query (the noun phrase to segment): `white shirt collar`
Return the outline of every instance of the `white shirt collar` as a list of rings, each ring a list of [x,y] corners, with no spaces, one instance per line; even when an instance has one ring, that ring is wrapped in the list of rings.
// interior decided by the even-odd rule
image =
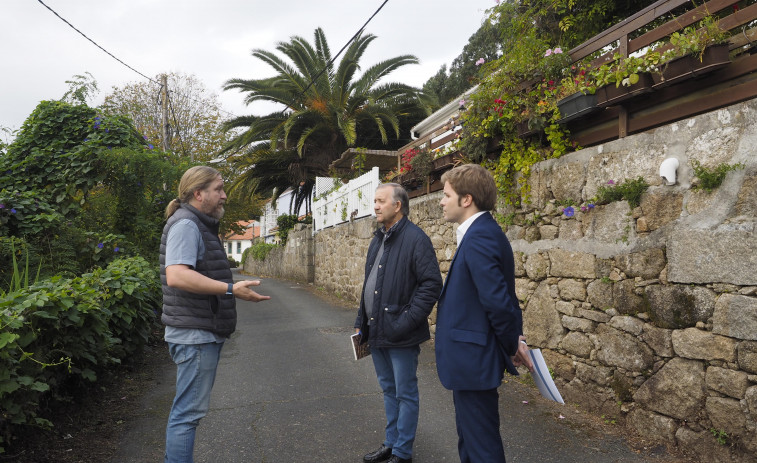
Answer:
[[[456,233],[457,241],[457,245],[459,246],[465,234],[469,228],[476,219],[487,211],[481,211],[476,213],[464,221],[457,229]]]

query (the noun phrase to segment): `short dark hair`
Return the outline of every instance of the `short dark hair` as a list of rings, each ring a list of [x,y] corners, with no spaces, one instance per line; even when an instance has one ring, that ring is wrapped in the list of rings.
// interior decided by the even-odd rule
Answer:
[[[460,198],[466,195],[471,195],[474,203],[479,210],[484,211],[490,211],[496,208],[497,192],[497,188],[492,174],[485,168],[478,164],[463,164],[448,171],[442,175],[441,179],[442,183],[449,183]]]
[[[394,183],[385,183],[376,188],[392,187],[392,202],[401,202],[401,211],[402,215],[407,217],[409,214],[409,197],[407,191],[400,184]]]

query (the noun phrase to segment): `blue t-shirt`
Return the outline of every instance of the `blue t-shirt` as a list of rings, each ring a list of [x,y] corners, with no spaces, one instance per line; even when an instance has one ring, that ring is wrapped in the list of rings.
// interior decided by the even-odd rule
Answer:
[[[179,264],[187,265],[194,270],[197,261],[201,260],[205,253],[205,248],[200,231],[196,224],[188,219],[181,219],[170,228],[166,241],[165,267]],[[227,339],[207,330],[166,326],[164,337],[166,342],[177,344],[187,344],[222,343]]]

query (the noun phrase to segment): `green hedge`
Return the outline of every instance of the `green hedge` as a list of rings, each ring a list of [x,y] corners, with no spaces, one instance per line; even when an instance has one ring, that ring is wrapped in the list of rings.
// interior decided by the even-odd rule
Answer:
[[[48,396],[65,395],[65,389],[84,381],[95,382],[98,372],[119,363],[140,350],[148,340],[155,325],[162,298],[159,274],[154,265],[139,257],[115,259],[109,266],[75,278],[54,277],[34,284],[24,289],[8,293],[0,299],[0,429],[0,452],[18,427],[26,425],[49,426],[49,422],[39,416],[39,403]]]
[[[278,245],[273,243],[266,243],[262,241],[258,241],[249,248],[245,249],[242,256],[242,265],[246,262],[249,257],[256,260],[260,261],[264,261],[270,251],[278,247]]]

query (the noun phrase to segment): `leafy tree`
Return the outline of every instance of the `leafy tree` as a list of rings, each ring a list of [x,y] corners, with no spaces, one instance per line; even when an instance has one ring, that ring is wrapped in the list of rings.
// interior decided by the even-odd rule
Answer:
[[[42,101],[23,124],[15,140],[8,147],[7,154],[0,159],[0,184],[7,190],[20,192],[43,192],[41,199],[55,205],[58,211],[69,218],[86,199],[88,191],[103,180],[103,173],[99,165],[100,161],[97,155],[100,151],[120,147],[141,150],[147,144],[126,119],[119,117],[102,118],[97,111],[85,105],[73,105],[58,101]]]
[[[462,53],[454,59],[448,73],[446,65],[442,65],[439,71],[424,84],[423,88],[424,92],[435,95],[442,106],[455,99],[476,84],[479,69],[476,63],[479,59],[489,62],[499,57],[501,47],[499,34],[495,27],[487,20],[469,39],[468,43],[464,47]]]
[[[73,104],[79,104],[86,105],[88,99],[92,98],[99,93],[98,85],[91,73],[85,72],[86,75],[74,75],[71,80],[64,81],[69,84],[69,88],[61,99],[61,101]]]
[[[196,76],[170,72],[167,76],[169,96],[169,120],[172,136],[169,144],[171,151],[181,153],[196,161],[207,161],[214,158],[231,136],[220,129],[224,115],[217,95],[208,91]],[[160,76],[156,76],[155,80],[127,84],[122,87],[115,87],[105,98],[101,108],[104,114],[126,116],[132,120],[136,129],[156,146],[163,146],[162,114],[161,95]]]
[[[404,55],[382,61],[365,69],[362,75],[357,75],[360,60],[366,48],[376,37],[370,34],[358,36],[346,50],[338,65],[334,64],[329,46],[322,30],[315,29],[314,45],[295,35],[289,42],[280,42],[276,48],[284,57],[262,49],[253,50],[252,55],[272,67],[276,73],[273,77],[251,80],[236,78],[226,82],[224,90],[238,90],[246,95],[244,101],[248,104],[258,101],[268,101],[283,105],[284,109],[262,116],[246,116],[233,119],[224,124],[227,130],[243,129],[225,148],[226,152],[243,151],[233,160],[240,174],[230,191],[242,189],[275,197],[290,187],[295,188],[299,203],[311,194],[315,177],[327,175],[330,165],[347,147],[391,147],[390,138],[399,139],[401,127],[412,125],[430,113],[430,101],[418,89],[399,83],[382,83],[383,79],[399,67],[419,62],[413,55]]]
[[[12,236],[25,239],[34,253],[46,255],[44,270],[49,273],[79,273],[96,265],[103,265],[121,254],[140,254],[151,260],[156,259],[163,212],[166,202],[175,195],[175,185],[187,164],[150,149],[144,139],[134,128],[129,120],[120,116],[101,116],[96,110],[85,105],[73,105],[59,101],[45,101],[40,104],[23,124],[16,138],[0,161],[0,236]]]

